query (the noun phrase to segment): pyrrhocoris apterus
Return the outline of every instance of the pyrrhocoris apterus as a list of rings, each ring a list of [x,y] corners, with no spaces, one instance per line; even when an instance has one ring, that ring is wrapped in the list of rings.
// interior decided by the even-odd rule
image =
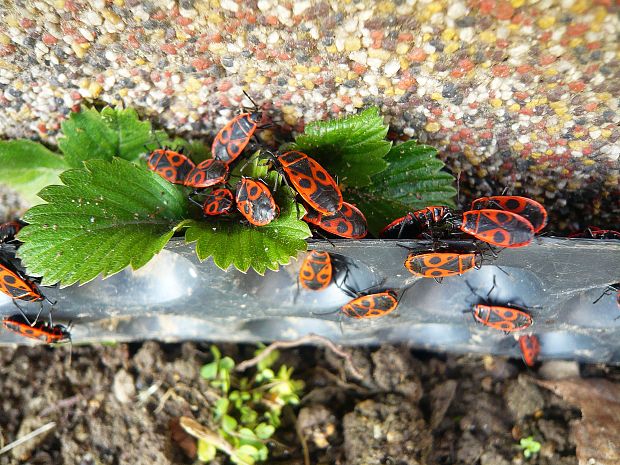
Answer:
[[[257,111],[250,113],[244,113],[235,117],[220,130],[213,141],[212,148],[213,158],[222,162],[228,165],[238,158],[248,144],[250,139],[255,132],[262,117],[262,113]]]
[[[157,173],[162,177],[172,183],[179,184],[184,184],[189,173],[195,168],[195,164],[187,157],[181,153],[166,149],[157,149],[152,152],[146,161],[149,169]]]
[[[473,306],[473,310],[464,311],[464,313],[473,313],[474,319],[484,325],[507,333],[522,330],[532,325],[533,319],[529,314],[527,309],[508,303],[502,304],[497,304],[483,301],[478,303]],[[493,285],[487,294],[487,300],[496,286],[496,278],[494,275],[493,280]],[[481,297],[470,284],[467,280],[467,285],[476,296]]]
[[[267,186],[263,182],[244,177],[237,183],[236,194],[236,204],[239,211],[252,225],[259,226],[265,226],[275,219],[279,214],[279,208]]]
[[[287,180],[296,192],[315,210],[322,214],[329,215],[337,212],[343,206],[343,198],[340,190],[336,182],[326,170],[316,161],[304,153],[297,151],[289,151],[276,157],[270,154],[272,162],[276,168]]]
[[[395,290],[389,289],[382,292],[368,294],[357,297],[341,307],[342,313],[349,317],[358,319],[382,317],[394,311],[398,304],[397,294]]]
[[[393,221],[380,232],[380,237],[387,238],[399,238],[403,237],[412,238],[417,236],[434,225],[439,225],[454,215],[448,207],[442,206],[430,206],[423,209],[411,212],[404,216]]]
[[[496,246],[508,248],[522,247],[529,244],[532,240],[534,236],[534,230],[530,222],[521,216],[511,212],[499,210],[483,209],[464,212],[460,230],[475,237],[480,240]]]
[[[479,252],[469,253],[445,252],[435,252],[419,253],[411,252],[403,265],[414,275],[424,277],[437,279],[449,276],[460,275],[474,268],[479,269],[482,263],[482,256]]]
[[[240,114],[227,123],[217,134],[213,141],[211,150],[213,158],[229,165],[238,158],[249,143],[250,139],[258,128],[258,123],[262,120],[263,114],[251,98],[246,93],[246,95],[254,105],[255,109],[253,112]]]
[[[535,335],[524,335],[519,337],[519,345],[522,353],[523,359],[526,364],[531,367],[535,364],[537,358],[540,352],[540,343],[538,337]]]
[[[531,223],[535,233],[543,229],[547,223],[548,215],[546,210],[543,205],[536,201],[526,197],[518,196],[491,196],[475,199],[471,206],[472,210],[487,209],[499,209],[508,211],[520,215]]]
[[[208,159],[201,162],[192,169],[188,174],[183,185],[197,189],[204,188],[220,184],[225,182],[229,171],[228,165],[218,160],[212,159]]]
[[[509,306],[506,304],[503,306],[497,305],[475,304],[473,312],[474,318],[479,322],[486,326],[508,333],[525,329],[532,325],[533,319],[525,310],[515,306]]]
[[[593,226],[589,226],[586,231],[582,232],[575,233],[568,235],[568,238],[580,238],[603,239],[620,239],[620,232],[613,230],[606,230]]]
[[[203,213],[208,216],[217,216],[229,213],[235,203],[233,194],[229,188],[217,188],[208,193],[204,198],[204,202],[202,206]]]
[[[37,302],[45,300],[45,297],[43,296],[35,283],[24,276],[7,263],[0,262],[0,291],[12,298],[15,299],[31,302]]]
[[[301,265],[299,273],[299,284],[305,289],[313,291],[319,291],[328,287],[332,281],[333,269],[330,253],[326,252],[313,250],[308,253]]]
[[[26,223],[20,220],[16,220],[0,224],[0,244],[8,242],[13,241],[18,233]]]
[[[22,314],[16,314],[3,319],[3,327],[8,330],[24,337],[38,340],[49,344],[66,342],[71,340],[70,328],[60,324],[52,325],[45,322],[36,322],[32,325]]]
[[[320,228],[325,231],[336,236],[352,239],[359,239],[364,238],[367,234],[367,222],[362,212],[353,205],[343,201],[341,209],[333,215],[326,216],[307,207],[307,212],[303,219],[305,221]]]

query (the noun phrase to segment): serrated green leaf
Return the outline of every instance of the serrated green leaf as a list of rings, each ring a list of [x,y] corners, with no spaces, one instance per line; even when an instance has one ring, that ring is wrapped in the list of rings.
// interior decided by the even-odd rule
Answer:
[[[441,170],[444,166],[443,162],[437,158],[437,151],[433,146],[421,145],[414,141],[409,141],[393,147],[385,158],[389,165],[386,170],[372,177],[372,184],[361,189],[351,188],[346,191],[347,200],[357,205],[364,213],[368,221],[370,232],[376,233],[396,218],[404,216],[407,212],[423,208],[430,205],[441,205],[454,206],[454,196],[457,190],[453,187],[455,179],[452,175]]]
[[[58,142],[60,148],[65,155],[69,165],[76,168],[80,168],[83,161],[91,159],[99,159],[111,161],[114,156],[133,161],[137,159],[141,153],[145,152],[144,145],[152,141],[151,126],[148,121],[140,122],[134,109],[127,109],[123,110],[106,107],[100,113],[93,109],[84,109],[80,112],[71,114],[68,120],[62,123],[63,137]]]
[[[216,447],[210,443],[202,439],[199,439],[198,442],[197,452],[197,456],[198,460],[202,461],[207,463],[211,461],[215,458],[217,451]]]
[[[212,256],[216,265],[225,271],[232,265],[244,273],[251,267],[259,274],[263,275],[267,269],[277,270],[280,265],[288,264],[291,258],[307,248],[305,239],[311,235],[307,224],[301,220],[305,212],[302,206],[295,203],[293,194],[287,187],[281,186],[274,197],[280,209],[280,216],[267,225],[260,227],[251,226],[236,219],[201,221],[189,220],[185,238],[187,243],[196,242],[196,252],[200,261]],[[266,173],[266,166],[247,164],[244,173],[257,177]],[[262,176],[270,187],[278,175],[272,172],[269,176]]]
[[[145,146],[151,139],[151,125],[149,121],[140,121],[136,110],[132,108],[128,108],[123,110],[107,107],[101,111],[101,117],[108,126],[116,135],[117,142],[115,156],[131,161],[137,160],[139,156],[145,152]]]
[[[85,283],[101,274],[105,278],[131,265],[134,270],[144,265],[163,248],[172,235],[179,222],[188,215],[188,201],[184,190],[168,182],[155,173],[116,157],[112,162],[100,160],[91,160],[84,163],[84,168],[64,172],[60,177],[64,185],[48,186],[39,195],[49,203],[32,207],[23,218],[30,224],[19,233],[19,240],[25,243],[19,248],[19,254],[31,276],[43,276],[42,285],[51,285],[57,282],[68,285],[78,282]]]
[[[339,181],[348,186],[361,187],[371,183],[371,176],[384,170],[387,165],[383,158],[390,150],[391,142],[385,140],[388,129],[377,107],[372,107],[356,115],[340,119],[323,122],[312,122],[307,125],[304,134],[297,136],[294,144],[288,146],[289,149],[299,150],[317,159],[325,169],[333,175],[339,177]]]
[[[41,203],[41,199],[36,195],[44,186],[60,183],[59,174],[69,168],[64,158],[49,150],[41,144],[28,140],[0,141],[0,184],[5,184],[14,189],[32,205]]]

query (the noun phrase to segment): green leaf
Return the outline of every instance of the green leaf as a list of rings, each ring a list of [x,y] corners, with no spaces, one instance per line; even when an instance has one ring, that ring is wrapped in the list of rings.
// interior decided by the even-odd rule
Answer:
[[[240,428],[240,429],[237,434],[238,434],[239,438],[243,440],[248,440],[255,441],[258,439],[256,434],[251,429],[247,428]]]
[[[230,357],[223,357],[220,362],[219,366],[220,370],[225,372],[229,372],[234,368],[235,364],[234,360]]]
[[[225,416],[225,415],[228,411],[230,403],[229,399],[225,397],[222,397],[217,400],[215,404],[214,411],[214,416],[215,420],[217,420]]]
[[[265,444],[261,444],[257,446],[258,451],[257,449],[256,460],[259,461],[266,461],[268,457],[269,450]]]
[[[393,147],[385,158],[389,164],[386,170],[372,177],[372,184],[362,189],[353,188],[346,191],[347,200],[357,205],[364,213],[368,221],[370,230],[375,234],[396,218],[403,216],[408,212],[423,208],[430,205],[441,205],[454,206],[453,198],[456,192],[454,186],[454,177],[450,174],[441,170],[444,166],[443,162],[437,158],[437,150],[431,146],[421,145],[414,141],[409,141]]]
[[[304,134],[297,136],[294,144],[288,147],[299,150],[317,159],[328,172],[339,177],[339,181],[347,186],[362,187],[371,183],[371,176],[384,170],[387,165],[383,158],[390,150],[391,142],[385,140],[388,129],[377,107],[372,107],[356,115],[340,119],[323,122],[312,122],[306,126]]]
[[[255,429],[255,433],[257,437],[263,440],[265,440],[269,438],[274,434],[275,430],[275,428],[271,425],[264,423],[260,423]]]
[[[237,425],[237,421],[232,417],[229,415],[224,415],[222,418],[222,422],[221,422],[223,430],[227,433],[232,434],[236,432]]]
[[[28,140],[0,141],[0,184],[5,184],[19,192],[22,197],[33,205],[42,202],[36,194],[45,186],[60,183],[58,175],[69,167],[64,158],[49,150],[41,144]]]
[[[101,274],[106,277],[118,272],[130,265],[135,269],[142,267],[163,248],[174,232],[177,225],[188,213],[188,201],[184,190],[168,182],[155,173],[118,158],[110,162],[99,160],[91,160],[84,163],[84,168],[64,172],[60,177],[64,185],[47,187],[39,194],[48,204],[35,206],[27,212],[24,218],[30,224],[20,232],[19,239],[24,243],[18,251],[31,276],[43,276],[42,285],[51,285],[58,282],[66,286],[77,282],[86,283]]]
[[[212,362],[202,366],[200,372],[201,377],[208,380],[215,379],[217,375],[218,371],[218,363],[216,362]]]
[[[274,196],[280,210],[280,216],[265,226],[257,227],[243,223],[236,219],[227,219],[204,221],[189,220],[186,224],[190,226],[186,231],[185,239],[187,243],[196,242],[196,251],[199,259],[204,260],[211,256],[217,266],[224,270],[233,265],[240,271],[245,272],[251,267],[262,276],[267,269],[276,270],[282,265],[290,263],[290,257],[296,257],[299,251],[306,250],[307,245],[305,239],[311,235],[307,224],[301,219],[305,213],[304,208],[295,203],[293,194],[288,187],[281,186]],[[278,174],[271,172],[270,176],[262,177],[270,187]],[[266,169],[259,166],[252,175],[258,177],[260,170]]]
[[[152,141],[150,121],[141,122],[138,118],[136,111],[130,108],[124,110],[105,107],[100,114],[96,109],[84,109],[80,112],[71,114],[68,120],[62,123],[63,138],[59,139],[58,143],[70,166],[80,168],[83,161],[91,159],[100,159],[111,161],[114,156],[134,161],[145,151],[144,145]]]
[[[217,451],[216,447],[210,443],[200,438],[198,441],[197,453],[197,457],[199,461],[206,462],[210,462],[215,458]]]

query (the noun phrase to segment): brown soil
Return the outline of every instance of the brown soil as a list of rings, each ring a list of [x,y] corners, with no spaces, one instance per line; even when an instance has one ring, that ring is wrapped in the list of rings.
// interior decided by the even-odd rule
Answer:
[[[323,350],[307,347],[283,352],[280,361],[295,367],[296,375],[307,383],[301,407],[285,417],[284,425],[277,433],[269,463],[304,464],[300,437],[304,438],[312,464],[384,465],[435,464],[499,465],[527,463],[518,446],[520,438],[533,436],[543,447],[527,464],[576,464],[574,443],[569,435],[569,420],[580,418],[580,412],[530,381],[538,374],[525,370],[521,361],[492,358],[444,356],[414,353],[403,347],[386,345],[380,348],[354,349],[354,363],[365,377],[359,382],[345,375],[342,360]],[[141,344],[74,347],[70,361],[68,347],[0,348],[0,448],[44,424],[55,422],[53,429],[0,456],[0,464],[133,465],[188,464],[194,463],[171,437],[170,421],[184,414],[202,421],[208,417],[207,385],[199,377],[200,366],[211,359],[207,345],[190,343],[170,345],[148,342]],[[223,352],[239,361],[251,357],[253,346],[222,346]],[[618,370],[595,366],[582,367],[582,375],[618,377]]]

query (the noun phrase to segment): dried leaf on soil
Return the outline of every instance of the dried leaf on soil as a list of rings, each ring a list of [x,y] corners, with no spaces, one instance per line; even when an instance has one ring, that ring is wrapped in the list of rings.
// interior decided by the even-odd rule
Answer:
[[[572,379],[568,380],[546,381],[540,380],[536,383],[550,390],[561,397],[566,401],[579,407],[582,413],[582,420],[574,422],[571,426],[576,445],[576,453],[579,465],[595,464],[600,465],[619,465],[620,458],[620,384],[601,379]]]

